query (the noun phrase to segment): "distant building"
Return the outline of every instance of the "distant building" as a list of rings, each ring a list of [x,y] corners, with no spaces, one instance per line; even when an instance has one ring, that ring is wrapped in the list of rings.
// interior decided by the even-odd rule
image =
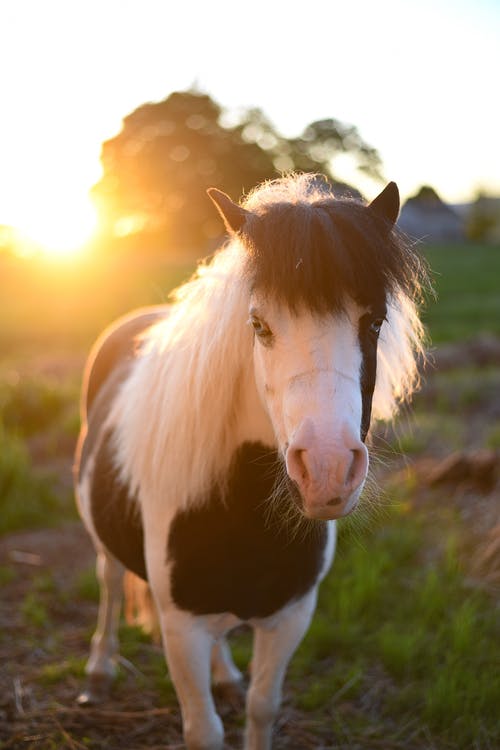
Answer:
[[[448,205],[445,204],[433,188],[428,186],[423,186],[416,195],[408,199],[402,208],[398,223],[400,229],[410,236],[425,242],[460,242],[465,240],[465,218]]]

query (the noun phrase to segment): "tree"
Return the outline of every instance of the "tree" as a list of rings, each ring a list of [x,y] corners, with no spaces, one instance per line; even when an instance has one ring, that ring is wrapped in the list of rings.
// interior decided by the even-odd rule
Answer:
[[[205,193],[207,187],[216,186],[237,198],[264,179],[276,177],[280,172],[295,169],[303,171],[321,171],[332,176],[331,162],[336,153],[352,153],[361,168],[377,175],[380,165],[379,154],[362,140],[355,128],[331,119],[311,123],[299,138],[288,140],[281,136],[260,109],[249,109],[243,112],[236,124],[225,127],[222,108],[207,95],[193,91],[173,93],[161,102],[144,104],[125,118],[121,132],[102,146],[103,178],[93,187],[92,194],[99,211],[101,230],[106,237],[140,233],[144,236],[160,235],[163,246],[196,248],[198,253],[209,241],[222,234],[222,226]]]
[[[470,206],[466,219],[466,232],[468,239],[476,242],[480,242],[496,244],[500,244],[500,198],[487,195],[484,191],[479,191],[474,202]]]
[[[364,142],[354,126],[342,123],[337,120],[331,118],[313,122],[307,126],[300,137],[289,141],[290,147],[290,155],[294,164],[294,168],[303,171],[327,171],[333,178],[331,162],[336,155],[349,153],[357,161],[359,169],[376,178],[380,178],[381,160],[376,150]]]

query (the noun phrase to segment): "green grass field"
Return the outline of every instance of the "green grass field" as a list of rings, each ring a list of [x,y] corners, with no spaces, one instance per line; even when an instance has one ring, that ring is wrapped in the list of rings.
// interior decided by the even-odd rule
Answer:
[[[490,332],[500,336],[500,248],[492,246],[457,244],[455,245],[433,246],[424,249],[424,254],[429,263],[437,296],[436,304],[431,299],[424,317],[429,328],[432,340],[436,344],[447,342],[463,341],[483,332]]]
[[[383,491],[380,501],[367,503],[365,513],[341,526],[339,552],[331,574],[322,586],[317,617],[292,663],[287,682],[287,705],[292,706],[295,724],[277,737],[276,748],[394,748],[402,750],[496,750],[500,745],[500,638],[497,594],[470,573],[478,537],[471,535],[474,513],[485,516],[495,500],[470,489],[458,495],[448,488],[422,489],[417,469],[419,462],[465,448],[500,447],[498,424],[492,416],[500,391],[500,369],[495,366],[479,371],[465,362],[454,370],[428,374],[433,389],[416,398],[412,417],[400,419],[393,431],[381,430],[377,442]],[[154,268],[128,261],[122,269],[115,258],[97,271],[90,264],[55,272],[42,263],[35,268],[13,262],[4,269],[0,315],[0,347],[4,354],[0,367],[0,535],[32,527],[42,528],[76,518],[68,480],[71,454],[78,427],[78,394],[81,366],[88,346],[105,323],[134,306],[165,301],[169,289],[190,274],[190,265]],[[82,570],[64,594],[47,574],[35,576],[18,603],[21,647],[45,649],[45,657],[26,672],[37,695],[76,688],[82,675],[86,644],[92,628],[96,585],[92,571]],[[481,334],[500,335],[500,247],[444,246],[424,250],[434,276],[437,302],[430,302],[425,317],[434,345],[461,342]],[[154,705],[177,708],[161,655],[132,628],[123,627],[124,656],[134,662],[140,674],[121,669],[116,695],[133,707],[135,692],[150,689]],[[37,748],[101,747],[108,730],[91,734],[59,712],[55,724]],[[91,607],[90,618],[69,653],[63,645],[75,606]],[[251,651],[248,634],[238,634],[234,640],[235,659],[244,667]],[[6,592],[20,580],[18,566],[0,565],[0,583]],[[241,716],[229,723],[234,734],[240,731]],[[0,748],[11,746],[0,732]],[[35,721],[26,736],[38,735]],[[111,750],[123,746],[109,738]],[[0,637],[5,652],[11,647]]]
[[[38,260],[34,262],[7,260],[0,257],[2,303],[0,310],[0,346],[2,351],[64,347],[81,351],[89,346],[101,330],[119,315],[143,305],[165,303],[170,290],[189,277],[195,267],[194,262],[154,263],[128,256],[122,260],[114,255],[98,263],[91,259],[83,259],[60,266],[48,261]],[[500,335],[500,247],[463,245],[424,246],[420,251],[428,261],[438,300],[430,298],[424,317],[434,343],[465,340],[482,332],[490,332]]]

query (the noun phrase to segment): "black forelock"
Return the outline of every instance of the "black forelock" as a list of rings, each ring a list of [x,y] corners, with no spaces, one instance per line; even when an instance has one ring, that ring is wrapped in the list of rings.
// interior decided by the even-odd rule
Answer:
[[[342,312],[349,297],[364,306],[378,307],[384,304],[388,296],[399,289],[413,297],[418,291],[423,266],[419,256],[403,242],[393,229],[367,207],[355,201],[326,197],[314,202],[281,202],[269,204],[262,213],[251,213],[240,235],[247,250],[247,274],[252,287],[284,304],[296,313],[302,306],[320,314]]]

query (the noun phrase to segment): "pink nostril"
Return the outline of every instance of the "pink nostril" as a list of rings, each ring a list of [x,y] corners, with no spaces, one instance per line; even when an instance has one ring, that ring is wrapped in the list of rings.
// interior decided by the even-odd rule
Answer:
[[[360,449],[351,450],[352,458],[348,473],[346,479],[346,485],[351,489],[358,487],[365,478],[367,472],[368,464],[367,453],[366,449],[363,445]]]
[[[291,479],[301,485],[306,484],[309,476],[305,458],[306,454],[305,450],[297,448],[289,448],[286,454],[286,464],[287,472]]]

